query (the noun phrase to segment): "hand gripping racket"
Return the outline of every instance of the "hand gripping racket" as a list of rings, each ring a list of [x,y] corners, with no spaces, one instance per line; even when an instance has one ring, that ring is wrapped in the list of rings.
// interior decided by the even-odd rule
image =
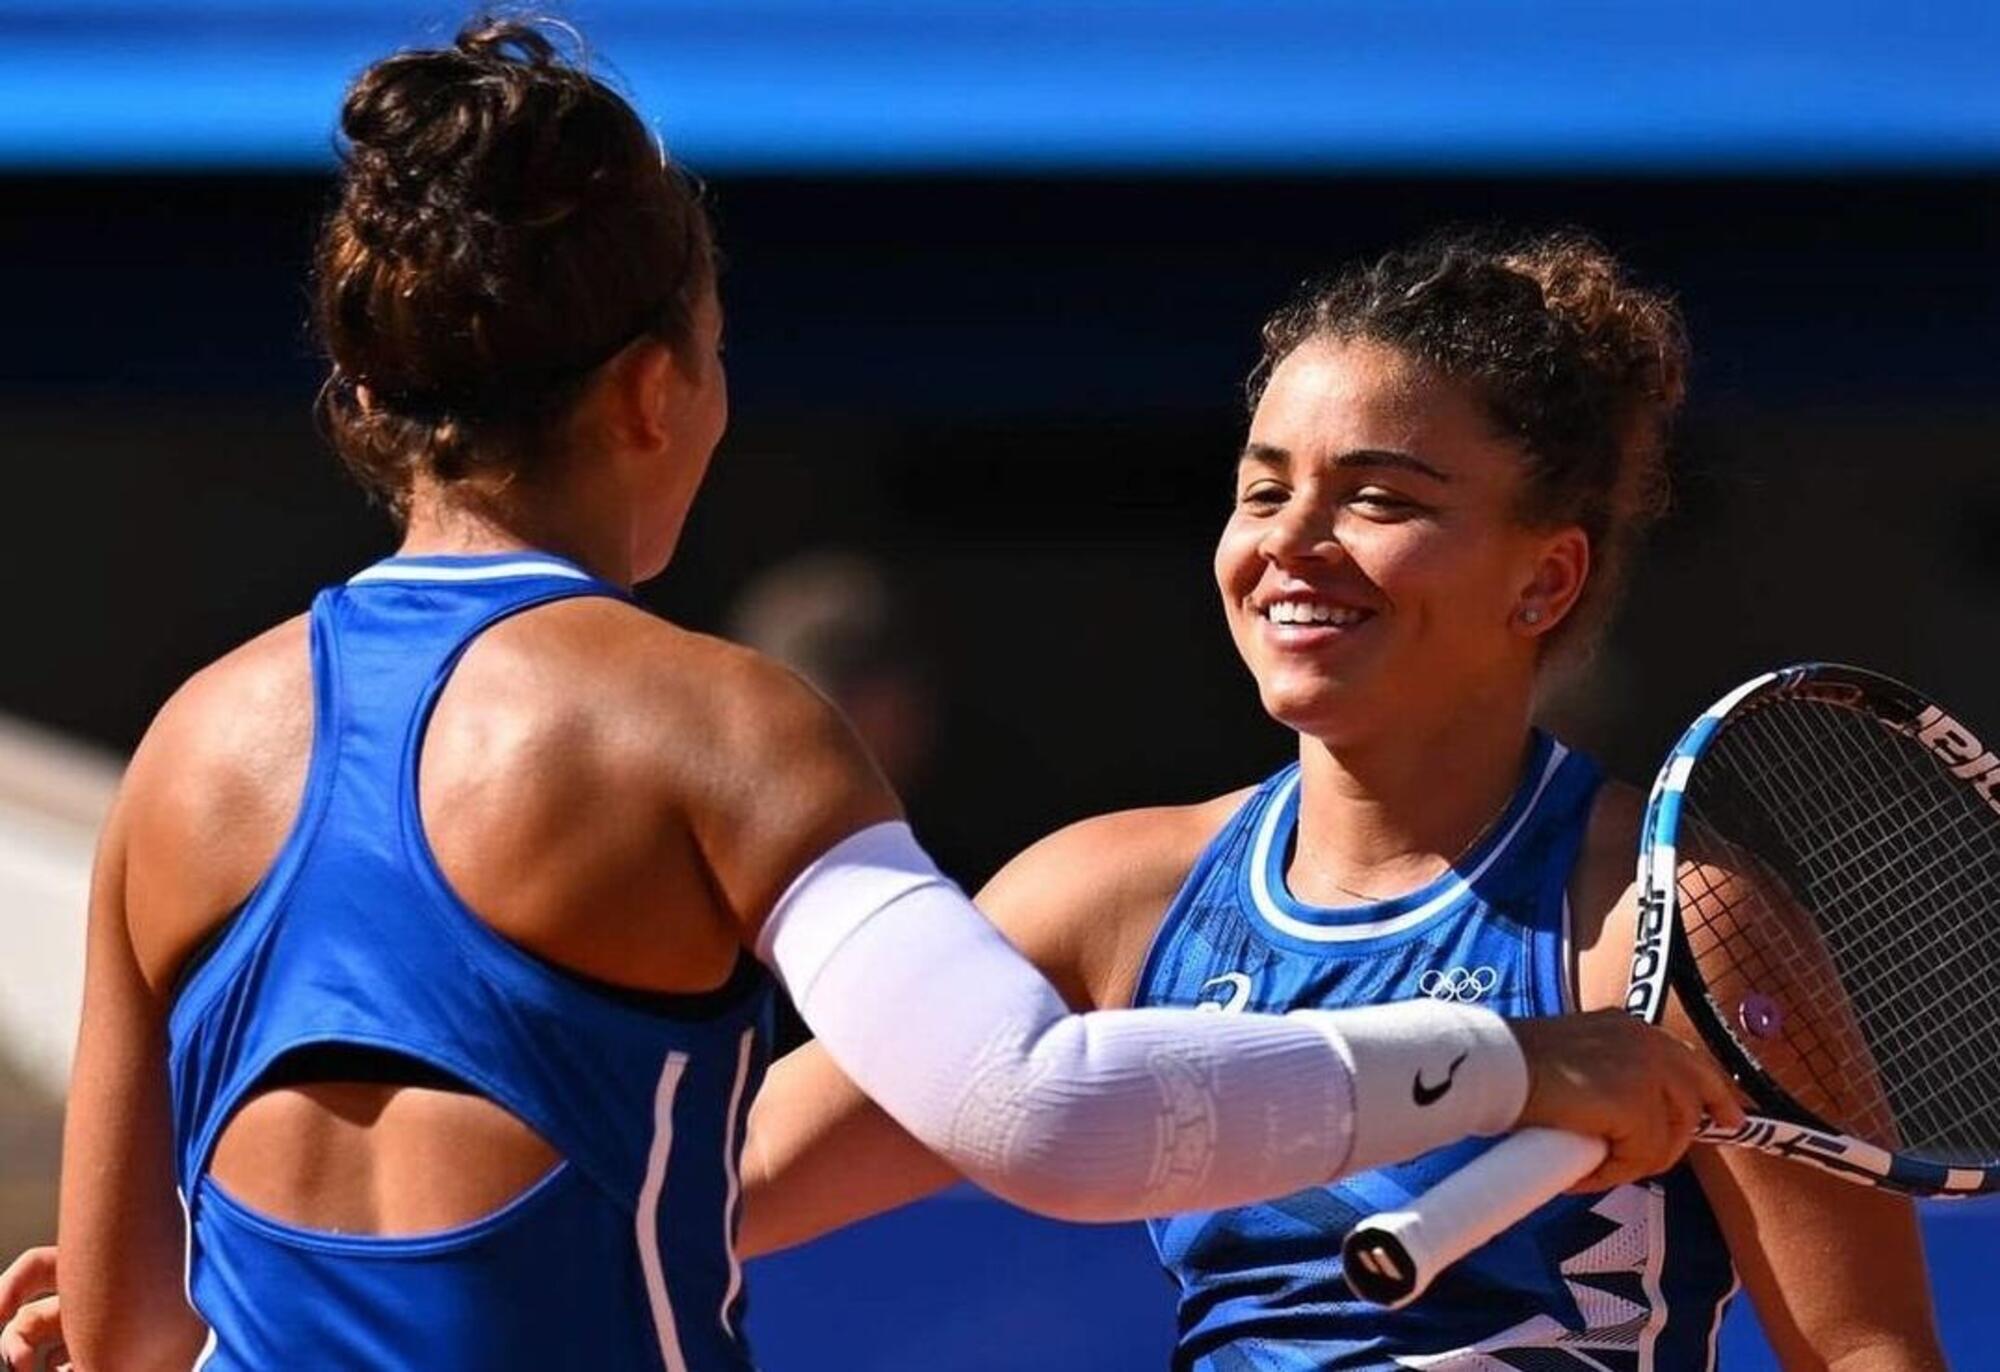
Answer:
[[[1916,1195],[1961,1196],[2000,1190],[2000,756],[1961,721],[1899,682],[1853,667],[1808,663],[1754,678],[1722,698],[1684,732],[1656,779],[1645,814],[1638,869],[1638,918],[1626,1010],[1654,1024],[1662,1018],[1669,980],[1704,1042],[1747,1094],[1754,1113],[1734,1131],[1705,1125],[1698,1138],[1797,1159],[1854,1182]],[[1363,1298],[1394,1308],[1416,1299],[1440,1271],[1592,1172],[1606,1153],[1604,1140],[1535,1127],[1518,1131],[1408,1205],[1361,1220],[1343,1244],[1345,1278]]]

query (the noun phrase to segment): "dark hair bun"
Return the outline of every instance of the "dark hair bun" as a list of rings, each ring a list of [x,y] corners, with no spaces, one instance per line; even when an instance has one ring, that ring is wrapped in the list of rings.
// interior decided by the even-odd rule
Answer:
[[[337,448],[366,483],[400,504],[417,463],[450,480],[484,465],[524,466],[551,419],[564,412],[591,371],[644,331],[680,342],[713,271],[707,220],[694,187],[665,156],[629,104],[585,69],[575,33],[541,20],[488,19],[467,27],[448,48],[399,52],[364,70],[342,103],[340,200],[322,233],[317,260],[316,321],[334,368],[322,409]]]

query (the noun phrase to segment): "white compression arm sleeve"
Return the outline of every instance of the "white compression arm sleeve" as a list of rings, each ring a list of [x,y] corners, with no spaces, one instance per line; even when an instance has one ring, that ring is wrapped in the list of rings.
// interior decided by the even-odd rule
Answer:
[[[1527,1092],[1526,1066],[1506,1024],[1482,1008],[1427,1001],[1347,1011],[1304,1011],[1282,1016],[1148,1009],[1073,1013],[1048,983],[931,863],[902,823],[884,823],[851,835],[812,864],[779,900],[759,939],[759,955],[774,966],[812,1030],[855,1083],[916,1137],[986,1189],[1029,1208],[1070,1219],[1124,1219],[1237,1204],[1278,1195],[1514,1124]]]

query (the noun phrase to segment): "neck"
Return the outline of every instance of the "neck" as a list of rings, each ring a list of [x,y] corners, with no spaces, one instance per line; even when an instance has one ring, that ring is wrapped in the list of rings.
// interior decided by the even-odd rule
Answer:
[[[1302,737],[1300,801],[1291,888],[1315,903],[1331,905],[1398,896],[1437,877],[1485,836],[1517,789],[1528,752],[1533,682],[1528,680],[1461,701],[1449,718],[1397,729],[1357,743]]]
[[[499,492],[479,488],[469,481],[447,485],[420,478],[411,493],[399,556],[462,555],[538,550],[566,558],[603,580],[629,588],[633,582],[632,564],[620,530],[603,526],[559,498],[538,492],[531,495],[514,486]]]

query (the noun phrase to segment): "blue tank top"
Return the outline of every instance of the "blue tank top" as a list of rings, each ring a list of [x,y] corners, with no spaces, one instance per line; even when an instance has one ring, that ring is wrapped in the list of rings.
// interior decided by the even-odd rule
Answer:
[[[1685,1163],[1659,1179],[1550,1203],[1449,1270],[1421,1299],[1401,1311],[1383,1311],[1356,1299],[1341,1277],[1340,1240],[1360,1216],[1399,1205],[1491,1145],[1475,1140],[1264,1204],[1180,1215],[1149,1224],[1157,1251],[1179,1288],[1176,1368],[1183,1372],[1302,1372],[1306,1369],[1419,1368],[1450,1372],[1675,1372],[1712,1366],[1714,1334],[1736,1278],[1718,1227]],[[1427,996],[1484,1004],[1509,1017],[1558,1014],[1570,1008],[1566,890],[1600,778],[1590,761],[1538,733],[1520,789],[1487,835],[1433,884],[1393,900],[1339,909],[1314,908],[1294,899],[1285,883],[1297,818],[1299,768],[1289,766],[1261,786],[1206,849],[1163,920],[1141,975],[1135,1003],[1259,1011],[1350,1006]]]
[[[257,1370],[306,1367],[484,1372],[570,1367],[685,1372],[749,1368],[735,1240],[744,1118],[769,1056],[771,997],[767,974],[746,957],[724,987],[700,996],[654,996],[603,985],[541,960],[501,936],[456,899],[422,832],[415,779],[424,735],[436,699],[470,641],[500,619],[564,597],[623,594],[553,556],[527,555],[390,559],[319,595],[309,617],[316,725],[302,810],[275,864],[181,984],[168,1023],[177,1174],[189,1216],[188,1297],[213,1331],[198,1368]],[[495,1213],[451,1231],[412,1237],[363,1237],[304,1230],[253,1212],[206,1176],[213,1146],[232,1113],[286,1055],[323,1046],[390,1052],[461,1081],[531,1126],[561,1157],[550,1173]]]

